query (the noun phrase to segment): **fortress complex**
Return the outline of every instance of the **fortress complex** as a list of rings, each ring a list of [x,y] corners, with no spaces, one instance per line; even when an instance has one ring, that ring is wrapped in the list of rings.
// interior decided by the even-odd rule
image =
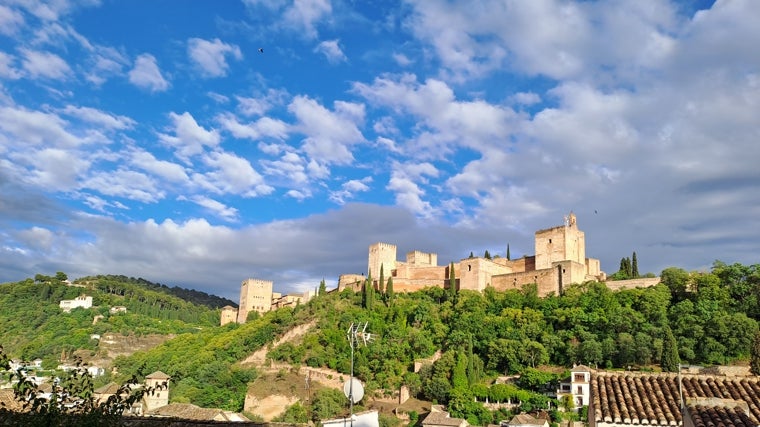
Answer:
[[[502,258],[489,259],[481,257],[466,258],[454,263],[454,273],[458,289],[483,291],[488,285],[499,291],[519,289],[528,284],[537,284],[539,296],[562,293],[565,286],[586,281],[606,281],[606,275],[600,268],[600,260],[586,257],[584,232],[578,229],[575,215],[571,212],[566,218],[563,225],[537,231],[535,235],[535,255],[513,260]],[[369,246],[368,270],[377,288],[381,265],[385,278],[393,277],[394,292],[410,292],[433,286],[444,288],[449,286],[449,266],[438,266],[437,254],[414,251],[407,253],[405,262],[397,260],[397,249],[395,245],[384,243],[376,243]],[[339,277],[339,289],[361,286],[364,280],[363,275],[347,274]]]
[[[240,297],[238,310],[230,306],[225,306],[221,312],[221,325],[235,322],[240,324],[245,323],[250,312],[255,311],[261,314],[280,308],[307,302],[315,296],[315,291],[307,291],[301,294],[285,295],[273,291],[273,281],[248,278],[241,283]]]

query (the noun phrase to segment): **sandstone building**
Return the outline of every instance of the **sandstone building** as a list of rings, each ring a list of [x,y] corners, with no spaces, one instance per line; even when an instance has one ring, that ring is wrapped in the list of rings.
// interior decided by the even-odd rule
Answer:
[[[585,257],[585,233],[578,229],[576,217],[572,212],[566,218],[563,225],[537,231],[535,235],[535,255],[513,260],[502,258],[489,259],[482,257],[466,258],[454,263],[454,273],[458,289],[483,291],[488,285],[499,291],[519,289],[528,284],[537,284],[539,295],[561,294],[566,285],[588,281],[606,281],[606,274],[600,269],[600,260]],[[449,286],[449,265],[438,266],[437,254],[414,251],[407,253],[405,261],[397,261],[397,246],[387,243],[374,243],[369,248],[367,272],[375,279],[375,287],[382,267],[385,278],[393,277],[394,292],[410,292],[433,286],[444,288]],[[340,276],[339,288],[360,286],[364,279],[362,275],[349,274]]]
[[[241,283],[239,306],[238,310],[230,306],[225,306],[221,311],[221,316],[220,323],[222,326],[226,324],[235,322],[241,324],[246,322],[249,313],[253,311],[263,314],[269,311],[298,304],[307,302],[315,296],[315,291],[307,291],[301,294],[285,295],[273,291],[273,281],[249,278]]]

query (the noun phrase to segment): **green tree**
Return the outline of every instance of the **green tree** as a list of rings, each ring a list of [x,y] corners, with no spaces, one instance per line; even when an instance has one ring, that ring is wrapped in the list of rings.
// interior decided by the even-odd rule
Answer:
[[[314,395],[312,402],[312,420],[316,422],[326,419],[334,418],[345,411],[345,406],[348,402],[342,391],[330,388],[324,388],[317,391]]]
[[[394,297],[393,281],[392,277],[389,277],[387,282],[386,291],[386,295],[387,303],[389,307],[393,305]]]
[[[677,372],[680,362],[677,342],[670,327],[666,326],[664,329],[663,344],[663,351],[661,361],[662,370],[666,372]]]
[[[452,303],[455,303],[457,294],[456,277],[455,279],[454,263],[451,261],[449,269],[449,298]]]
[[[486,249],[484,253],[484,258],[489,259],[490,261],[491,257],[491,256],[488,250]]]
[[[509,243],[507,246],[506,255],[507,260],[511,260],[510,249]]]
[[[631,278],[638,278],[640,277],[638,267],[637,255],[635,251],[634,251],[632,255],[631,262]]]
[[[384,294],[385,279],[384,276],[384,266],[385,265],[381,264],[380,269],[380,273],[378,285],[378,290],[380,295],[383,296]]]
[[[760,330],[755,333],[753,343],[751,348],[750,365],[750,371],[753,375],[760,376]]]
[[[308,414],[306,409],[300,402],[296,402],[285,410],[285,412],[278,416],[273,419],[274,422],[280,422],[292,424],[305,424],[309,422]]]
[[[472,251],[471,251],[469,255],[469,258],[474,258],[474,255]]]
[[[319,286],[318,295],[324,295],[326,292],[326,284],[324,279],[323,278],[320,282]]]

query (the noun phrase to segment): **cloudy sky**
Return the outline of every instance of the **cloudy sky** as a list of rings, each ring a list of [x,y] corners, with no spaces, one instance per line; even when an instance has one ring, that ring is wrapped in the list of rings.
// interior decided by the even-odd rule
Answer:
[[[397,244],[400,258],[413,249],[438,253],[441,265],[485,250],[504,256],[508,244],[513,258],[533,254],[534,230],[562,224],[563,216],[573,210],[587,239],[587,256],[601,259],[604,271],[615,272],[621,258],[637,251],[640,271],[657,273],[670,265],[692,270],[709,268],[713,261],[760,263],[760,7],[756,0],[680,1],[449,0],[369,1],[337,0],[148,1],[0,0],[0,283],[64,270],[72,278],[95,274],[123,274],[237,299],[240,281],[248,277],[273,280],[277,291],[290,292],[316,287],[322,278],[334,286],[340,273],[364,273],[369,243],[381,241]]]

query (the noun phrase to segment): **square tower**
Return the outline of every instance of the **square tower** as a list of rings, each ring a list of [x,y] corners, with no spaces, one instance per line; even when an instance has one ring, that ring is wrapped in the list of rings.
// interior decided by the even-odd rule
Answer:
[[[536,261],[535,266],[536,270],[552,268],[553,263],[563,261],[571,261],[585,265],[585,234],[577,228],[576,218],[572,211],[565,219],[565,225],[537,231],[535,234],[535,257]]]
[[[243,281],[241,285],[241,289],[237,323],[241,324],[245,323],[249,312],[256,311],[262,314],[270,311],[272,307],[273,287],[273,282],[271,281],[250,278]]]
[[[392,271],[396,269],[397,249],[396,245],[385,243],[376,243],[369,246],[368,265],[367,275],[371,274],[373,278],[378,278],[380,274],[380,267],[383,266],[383,270],[385,277],[390,277]]]

